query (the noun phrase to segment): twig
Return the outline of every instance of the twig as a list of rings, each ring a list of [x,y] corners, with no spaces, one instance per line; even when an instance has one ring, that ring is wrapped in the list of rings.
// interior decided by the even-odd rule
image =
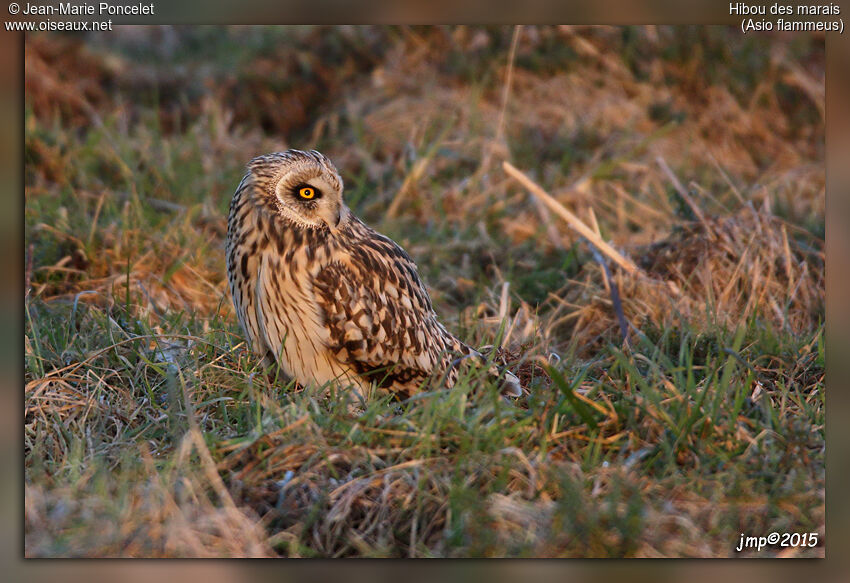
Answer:
[[[451,121],[443,127],[435,140],[428,148],[424,155],[416,161],[413,167],[406,177],[398,191],[395,195],[386,213],[386,218],[392,218],[396,217],[401,206],[403,200],[416,182],[418,182],[424,174],[428,165],[437,152],[449,130],[454,126]]]
[[[523,184],[530,191],[536,195],[536,201],[541,200],[564,219],[585,238],[596,261],[601,265],[606,286],[610,294],[613,308],[618,319],[623,345],[629,345],[629,323],[625,316],[618,288],[605,259],[600,250],[604,245],[606,254],[630,273],[634,273],[639,270],[635,265],[612,248],[606,244],[599,233],[599,228],[591,206],[589,211],[595,230],[589,228],[559,203],[509,163],[503,162],[504,169]]]
[[[683,200],[686,202],[702,225],[711,240],[716,238],[714,233],[708,224],[701,210],[666,163],[662,157],[658,156],[656,160],[659,165]]]
[[[145,197],[147,198],[140,198],[140,202],[149,206],[153,209],[160,212],[166,212],[181,213],[187,211],[186,207],[180,204],[155,198]],[[127,193],[120,192],[113,194],[117,199],[123,202],[130,200],[132,196]]]
[[[133,341],[166,338],[164,337],[190,340],[211,346],[223,352],[231,352],[238,348],[238,344],[228,351],[211,342],[204,340],[197,336],[178,334],[158,334],[138,335],[119,341],[100,349],[96,350],[85,359],[79,362],[70,364],[58,369],[49,372],[42,378],[49,378],[57,376],[61,373],[66,373],[70,374],[82,366],[92,361],[98,357],[115,348]]]
[[[87,247],[91,249],[92,242],[93,242],[97,227],[97,224],[102,208],[107,191],[108,190],[104,188],[98,198],[92,220],[90,231],[87,240]]]
[[[783,64],[789,69],[790,73],[784,76],[783,81],[796,85],[807,95],[817,108],[821,115],[821,119],[825,119],[825,85],[823,79],[818,80],[814,79],[803,70],[798,64],[786,59]]]
[[[499,320],[502,321],[506,319],[509,306],[509,292],[510,282],[508,281],[503,282],[500,297]]]
[[[601,237],[601,232],[592,206],[588,206],[588,214],[593,231],[599,236]],[[603,282],[608,293],[611,293],[609,278],[607,272],[607,264],[601,264],[603,268]],[[594,258],[603,258],[596,252],[594,252]],[[596,251],[595,250],[590,243],[592,251]]]
[[[793,299],[791,288],[793,281],[793,266],[791,253],[787,235],[787,230],[782,223],[781,228],[785,268],[787,280],[787,286],[789,301]]]
[[[728,185],[740,204],[744,206],[745,201],[741,193],[737,187],[732,181],[728,174],[724,171],[720,164],[714,155],[709,151],[707,153],[713,164]]]
[[[512,318],[506,329],[502,328],[509,320],[508,312],[510,305],[510,299],[509,295],[510,281],[504,281],[501,290],[499,308],[499,316],[500,328],[505,330],[500,339],[499,346],[498,348],[500,348],[508,343],[513,329],[516,322]]]
[[[501,141],[504,131],[505,116],[511,88],[515,58],[522,25],[515,25],[508,59],[508,65],[505,84],[503,90],[501,107],[497,125],[497,130],[495,140],[497,143]]]
[[[606,255],[630,274],[638,273],[639,269],[632,261],[625,257],[606,242],[576,216],[510,163],[506,161],[503,164],[503,169],[520,183],[554,212],[564,219],[568,224],[597,248],[601,252]]]
[[[561,240],[561,237],[551,219],[551,215],[547,211],[545,206],[538,197],[534,197],[532,200],[540,218],[544,225],[548,237],[555,247],[564,247]]]
[[[625,316],[617,285],[613,278],[605,259],[593,244],[588,243],[595,260],[600,264],[603,270],[604,277],[608,284],[613,307],[618,320],[622,339],[624,345],[629,345],[629,323]]]
[[[480,177],[489,171],[490,167],[495,150],[503,145],[506,111],[509,99],[512,84],[514,64],[517,49],[521,31],[523,25],[515,25],[508,57],[506,76],[502,94],[501,105],[494,139],[489,144],[484,153],[484,157],[477,173]]]

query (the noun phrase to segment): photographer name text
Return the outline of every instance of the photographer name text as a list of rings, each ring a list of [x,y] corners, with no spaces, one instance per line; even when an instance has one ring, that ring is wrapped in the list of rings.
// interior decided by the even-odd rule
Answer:
[[[111,16],[130,15],[155,15],[155,8],[153,3],[145,4],[140,3],[136,4],[119,5],[102,2],[97,4],[64,2],[57,5],[47,5],[25,4],[20,11],[20,14],[28,16],[80,16],[107,15]]]

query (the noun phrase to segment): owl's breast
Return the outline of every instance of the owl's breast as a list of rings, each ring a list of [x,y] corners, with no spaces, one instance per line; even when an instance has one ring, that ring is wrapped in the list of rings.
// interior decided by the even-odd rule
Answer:
[[[258,319],[265,322],[264,338],[284,372],[303,385],[314,384],[319,385],[342,379],[357,381],[349,378],[348,367],[341,363],[329,349],[330,332],[325,322],[325,314],[317,300],[314,281],[316,273],[330,261],[330,249],[323,245],[311,245],[305,242],[300,246],[282,254],[273,248],[261,256],[258,283],[261,294],[257,301]]]

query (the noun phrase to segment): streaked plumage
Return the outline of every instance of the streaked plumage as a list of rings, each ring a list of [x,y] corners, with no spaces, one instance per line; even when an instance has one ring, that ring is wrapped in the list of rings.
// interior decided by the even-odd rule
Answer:
[[[292,150],[253,158],[231,202],[226,248],[229,285],[239,320],[254,352],[271,364],[276,361],[284,373],[304,385],[335,381],[354,388],[361,396],[372,383],[408,398],[430,378],[451,388],[458,377],[456,363],[460,357],[481,355],[453,336],[440,324],[413,261],[396,243],[367,226],[350,212],[342,200],[343,182],[330,160],[320,153]],[[502,385],[504,393],[518,395],[521,391],[517,378],[504,370]],[[501,374],[495,366],[488,372]]]

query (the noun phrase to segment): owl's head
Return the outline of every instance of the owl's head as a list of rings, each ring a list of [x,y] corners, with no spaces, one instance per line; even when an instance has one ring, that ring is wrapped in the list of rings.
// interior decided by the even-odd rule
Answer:
[[[348,216],[348,210],[342,199],[343,181],[330,159],[316,151],[287,150],[254,158],[248,165],[249,173],[262,198],[260,202],[276,215],[301,227],[316,228],[328,228],[333,232],[343,224]]]

